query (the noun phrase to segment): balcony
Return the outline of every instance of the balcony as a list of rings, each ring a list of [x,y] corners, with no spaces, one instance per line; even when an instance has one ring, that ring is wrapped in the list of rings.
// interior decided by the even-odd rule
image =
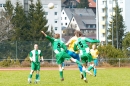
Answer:
[[[106,24],[106,21],[101,21],[101,24],[104,25]]]
[[[101,13],[101,14],[104,18],[106,15],[105,11],[104,13]]]
[[[105,33],[105,29],[101,29],[100,32],[101,33]]]
[[[105,41],[105,37],[101,37],[100,41]]]

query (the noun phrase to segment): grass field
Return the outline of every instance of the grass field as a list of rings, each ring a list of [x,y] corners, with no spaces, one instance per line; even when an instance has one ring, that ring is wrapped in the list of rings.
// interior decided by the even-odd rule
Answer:
[[[61,82],[59,77],[59,73],[58,70],[41,70],[40,75],[40,82],[38,84],[34,84],[35,76],[35,72],[32,80],[34,81],[30,84],[28,84],[27,79],[28,75],[30,71],[29,70],[13,71],[0,71],[0,86],[130,86],[130,68],[107,68],[109,69],[105,68],[107,69],[100,69],[99,68],[97,77],[95,77],[87,75],[88,83],[85,83],[84,81],[80,79],[79,75],[79,71],[77,70],[64,70],[64,75],[65,81]]]

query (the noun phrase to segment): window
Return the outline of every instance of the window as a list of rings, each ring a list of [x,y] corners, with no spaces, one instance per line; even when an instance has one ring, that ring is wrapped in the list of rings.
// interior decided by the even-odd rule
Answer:
[[[63,25],[63,23],[60,24]]]
[[[0,7],[2,7],[2,4],[0,4]]]
[[[57,23],[57,21],[54,22]]]
[[[62,21],[62,16],[61,19]]]
[[[96,28],[96,25],[93,25],[93,28]]]
[[[55,30],[59,29],[57,28],[59,27],[55,27]]]
[[[74,22],[74,19],[73,20]]]
[[[45,12],[45,15],[48,15],[48,12]]]
[[[53,13],[56,15],[57,15],[57,12]]]
[[[67,18],[68,17],[65,17],[65,21]]]
[[[64,24],[67,25],[67,23]]]
[[[64,15],[64,12],[63,13]]]
[[[90,25],[90,28],[93,28],[93,25]]]
[[[87,28],[90,28],[90,25],[86,25]]]

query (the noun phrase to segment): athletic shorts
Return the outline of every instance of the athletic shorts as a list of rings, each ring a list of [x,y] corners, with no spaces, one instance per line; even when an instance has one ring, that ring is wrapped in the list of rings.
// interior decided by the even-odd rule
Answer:
[[[84,65],[84,63],[93,61],[93,59],[90,53],[83,53],[85,54],[81,55],[81,61]]]
[[[62,64],[63,63],[65,59],[70,60],[71,56],[70,56],[65,52],[63,51],[57,54],[56,55],[56,60],[57,64]]]
[[[37,71],[35,70],[40,70],[40,62],[31,62],[31,70]]]
[[[75,59],[77,59],[79,62],[80,59],[79,54],[76,53],[72,51],[68,50],[67,49],[67,54],[68,54]]]

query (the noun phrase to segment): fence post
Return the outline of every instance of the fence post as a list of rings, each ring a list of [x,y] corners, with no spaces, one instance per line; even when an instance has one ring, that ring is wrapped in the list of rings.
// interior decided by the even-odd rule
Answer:
[[[17,58],[17,40],[16,42],[16,60]]]
[[[119,68],[120,66],[120,57],[119,59]]]

